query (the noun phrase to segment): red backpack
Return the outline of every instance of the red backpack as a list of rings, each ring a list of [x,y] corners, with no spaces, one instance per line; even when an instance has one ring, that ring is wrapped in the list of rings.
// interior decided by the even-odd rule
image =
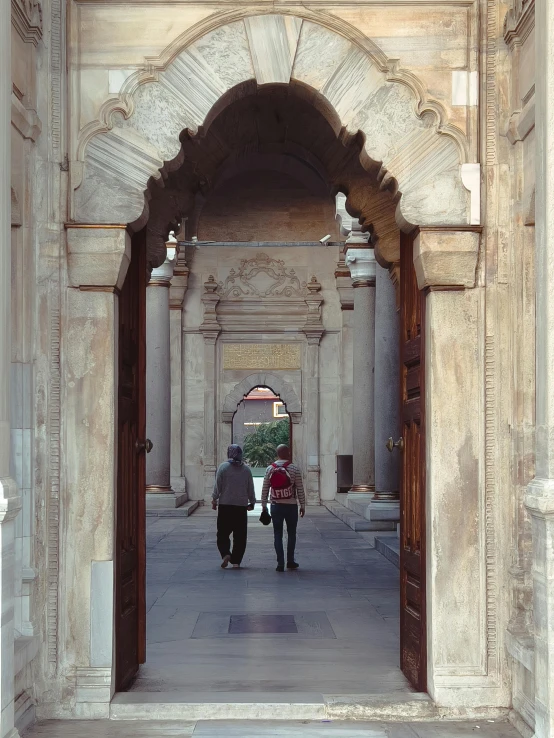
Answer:
[[[294,498],[294,490],[291,478],[287,468],[291,462],[287,461],[285,464],[281,465],[274,463],[271,464],[272,470],[269,479],[271,491],[271,498],[274,500]]]

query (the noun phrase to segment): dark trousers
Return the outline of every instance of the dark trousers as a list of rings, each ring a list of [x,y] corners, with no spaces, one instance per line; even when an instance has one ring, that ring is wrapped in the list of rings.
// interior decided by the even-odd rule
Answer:
[[[228,555],[232,556],[230,560],[232,564],[240,564],[245,552],[247,540],[247,509],[245,506],[223,505],[218,505],[217,530],[217,546],[222,558]],[[230,539],[231,533],[233,536],[233,548],[231,552]]]
[[[296,535],[298,520],[298,505],[276,503],[278,504],[271,504],[271,513],[274,531],[274,543],[278,565],[284,566],[283,529],[286,521],[287,535],[287,563],[293,563],[296,543]]]

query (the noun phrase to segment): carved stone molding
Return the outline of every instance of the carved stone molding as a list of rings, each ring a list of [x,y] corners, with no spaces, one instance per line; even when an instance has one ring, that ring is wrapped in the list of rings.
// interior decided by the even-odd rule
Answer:
[[[306,282],[301,282],[294,269],[287,269],[284,261],[271,258],[267,254],[260,252],[250,259],[242,259],[238,270],[232,269],[225,281],[220,281],[217,290],[221,299],[230,299],[246,297],[264,298],[269,297],[305,297],[307,290]]]
[[[476,270],[480,244],[481,228],[477,227],[457,228],[421,228],[414,242],[414,249],[413,258],[419,289],[429,288],[474,288],[476,281]]]
[[[325,331],[322,321],[322,315],[321,308],[323,301],[320,295],[321,285],[317,280],[315,276],[313,276],[307,286],[309,294],[305,301],[308,307],[308,313],[303,331],[307,338],[309,344],[319,344],[322,336]]]
[[[14,93],[12,93],[11,104],[11,123],[21,134],[26,139],[36,141],[42,129],[42,124],[35,110],[26,108]]]
[[[125,228],[120,226],[99,228],[68,225],[66,229],[67,233],[67,257],[69,282],[70,286],[83,288],[87,286],[121,288],[125,278],[130,261],[131,251],[131,239]]]
[[[204,284],[205,291],[201,299],[204,306],[204,319],[199,329],[203,336],[206,343],[215,344],[217,337],[221,331],[221,327],[218,320],[216,310],[220,299],[217,293],[218,285],[213,275],[209,275],[208,279]]]
[[[42,37],[43,26],[42,17],[42,8],[41,3],[36,0],[11,0],[12,16],[12,24],[16,29],[23,40],[36,46]]]
[[[533,29],[535,21],[535,0],[514,0],[514,5],[512,9],[507,12],[504,24],[503,34],[506,44],[513,50],[515,46],[523,44]]]
[[[384,118],[377,131],[369,115],[365,133],[363,158],[374,163],[380,187],[396,195],[402,192],[399,220],[402,224],[435,223],[447,218],[453,223],[468,223],[467,201],[458,168],[470,158],[470,144],[461,129],[449,120],[448,110],[438,101],[427,96],[427,86],[410,71],[402,69],[397,59],[388,59],[385,53],[358,29],[334,17],[322,25],[322,14],[298,6],[273,14],[261,14],[258,6],[223,11],[189,29],[181,38],[172,40],[159,58],[149,58],[148,65],[128,77],[117,95],[109,95],[100,106],[97,118],[86,123],[79,132],[76,160],[85,164],[82,170],[71,169],[71,190],[76,192],[69,211],[72,219],[82,222],[140,222],[144,212],[144,192],[150,178],[161,181],[180,153],[184,110],[188,110],[187,128],[193,133],[213,122],[214,105],[232,89],[244,84],[245,89],[270,83],[311,85],[341,117],[341,126],[348,130],[357,112],[348,101],[356,98],[359,111],[367,106]],[[363,72],[332,93],[331,77],[354,55]],[[366,80],[370,78],[380,81],[384,106],[380,109]],[[426,171],[431,167],[442,183],[429,198]],[[314,77],[304,67],[307,56],[318,61],[322,73]],[[217,30],[218,44],[206,40],[209,34]],[[168,110],[164,102],[169,94],[174,101]],[[102,199],[97,198],[98,183],[102,181]],[[286,48],[286,52],[275,55],[273,50]],[[181,79],[194,81],[183,86]],[[200,64],[205,73],[197,73]]]
[[[21,227],[23,222],[22,219],[21,206],[18,199],[17,195],[13,187],[11,189],[11,228],[17,228]]]

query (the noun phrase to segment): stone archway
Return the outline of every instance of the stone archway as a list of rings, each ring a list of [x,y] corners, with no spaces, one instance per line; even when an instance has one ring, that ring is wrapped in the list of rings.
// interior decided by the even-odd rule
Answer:
[[[170,44],[164,53],[127,78],[117,96],[105,101],[97,118],[83,127],[75,153],[77,164],[72,170],[72,220],[82,223],[130,223],[140,227],[149,215],[143,198],[149,179],[163,181],[164,173],[179,165],[180,135],[183,130],[207,129],[222,100],[233,101],[233,90],[250,80],[257,85],[298,83],[332,123],[337,135],[361,132],[365,137],[363,153],[384,184],[393,180],[402,197],[397,214],[398,224],[410,230],[414,225],[467,225],[479,221],[469,193],[478,191],[478,176],[469,176],[467,168],[476,157],[462,131],[448,122],[445,110],[439,103],[427,98],[424,87],[414,75],[400,69],[397,63],[389,60],[377,46],[341,20],[325,25],[308,12],[298,15],[255,15],[230,19],[226,25],[200,26]]]
[[[293,423],[297,424],[301,422],[302,409],[300,400],[292,385],[280,377],[274,374],[262,372],[259,372],[249,375],[236,385],[232,391],[227,394],[224,401],[221,416],[222,422],[231,424],[238,405],[255,386],[266,386],[273,390],[275,394],[279,396],[285,405]]]
[[[307,11],[304,17],[277,15],[231,18],[229,25],[200,29],[195,36],[174,42],[163,56],[129,78],[117,96],[104,104],[97,120],[84,126],[72,166],[72,222],[67,228],[69,286],[67,352],[79,381],[67,382],[68,456],[77,471],[71,481],[75,489],[97,489],[100,463],[106,526],[92,559],[102,561],[110,555],[114,466],[109,456],[110,441],[96,442],[104,454],[94,466],[83,466],[82,437],[89,450],[95,446],[94,429],[109,429],[116,387],[113,363],[118,291],[125,276],[131,249],[126,224],[139,229],[148,217],[144,194],[150,179],[164,185],[164,175],[179,164],[179,136],[184,128],[207,127],[223,96],[228,103],[240,84],[294,83],[307,93],[329,118],[339,139],[350,131],[366,132],[364,155],[384,188],[389,182],[402,197],[396,221],[408,230],[414,222],[422,226],[413,247],[419,289],[428,288],[426,328],[428,336],[430,431],[428,435],[426,489],[433,526],[430,537],[429,602],[429,691],[440,705],[502,704],[502,686],[498,687],[496,618],[469,606],[474,592],[496,586],[496,552],[489,533],[494,527],[489,492],[482,488],[479,417],[473,410],[483,399],[482,300],[485,288],[478,276],[479,235],[470,226],[478,221],[478,180],[463,175],[478,157],[459,130],[448,124],[441,106],[427,99],[417,79],[388,62],[375,46],[344,24],[337,30],[318,23]],[[456,631],[471,635],[447,648],[452,631],[452,615],[443,605],[451,594],[452,573],[459,571],[456,531],[468,528],[463,554],[474,576],[457,579],[456,598],[467,606],[455,607]],[[81,367],[83,334],[90,343],[86,357],[98,366],[111,366],[106,378]],[[264,45],[285,52],[268,64],[256,53]],[[82,627],[77,639],[87,654],[90,628],[80,613]],[[469,490],[464,508],[451,506],[463,482]],[[254,383],[282,389],[267,378],[248,378],[247,392]],[[74,567],[84,582],[86,568],[77,557]],[[456,485],[451,494],[445,494],[445,481]],[[456,410],[456,432],[452,434],[452,407]],[[457,381],[452,382],[453,346]],[[314,46],[307,44],[307,27]],[[102,667],[111,673],[111,661]]]

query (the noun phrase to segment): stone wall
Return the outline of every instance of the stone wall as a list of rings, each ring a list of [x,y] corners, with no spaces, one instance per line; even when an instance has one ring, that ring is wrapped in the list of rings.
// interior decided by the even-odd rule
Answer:
[[[533,731],[535,727],[535,657],[533,629],[532,540],[530,519],[524,505],[524,491],[533,478],[535,470],[535,250],[535,42],[534,0],[518,0],[505,18],[504,39],[509,55],[510,75],[505,132],[507,144],[506,155],[514,174],[510,189],[503,193],[510,215],[507,226],[513,246],[514,255],[506,275],[509,279],[512,308],[510,317],[512,326],[511,358],[513,363],[512,388],[513,406],[512,441],[514,453],[509,462],[514,493],[513,522],[515,555],[513,559],[511,609],[507,637],[507,648],[511,658],[513,685],[513,704],[516,722],[522,731]]]
[[[332,242],[339,239],[338,227],[335,218],[335,203],[329,194],[313,193],[303,184],[289,175],[276,171],[253,172],[236,176],[215,190],[203,207],[198,227],[198,238],[202,241],[278,241],[288,242],[317,241],[329,234]]]

